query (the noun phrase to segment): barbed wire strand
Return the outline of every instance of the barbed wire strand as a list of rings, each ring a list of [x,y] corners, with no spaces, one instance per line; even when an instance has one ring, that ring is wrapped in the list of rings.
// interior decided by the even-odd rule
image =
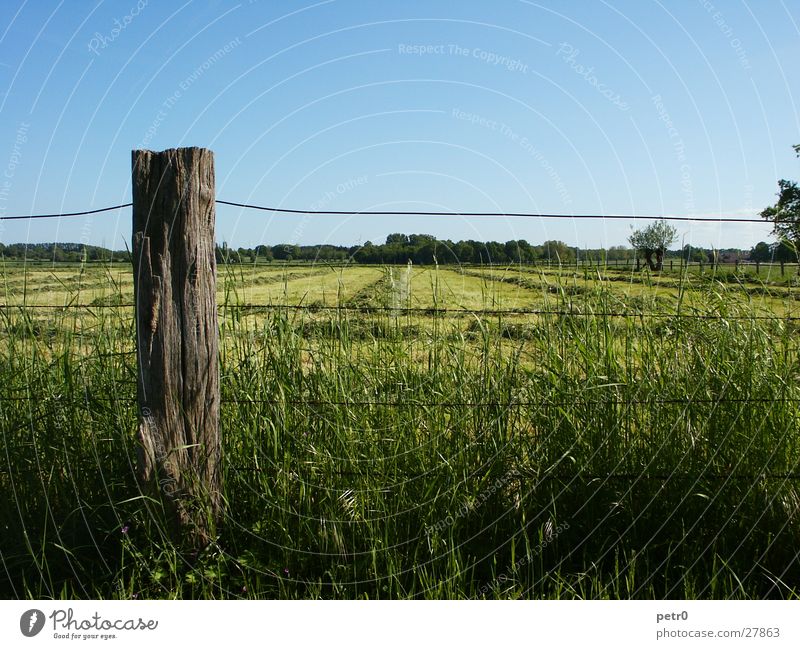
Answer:
[[[592,474],[578,472],[574,474],[550,474],[542,476],[520,476],[525,478],[529,477],[539,482],[547,480],[562,480],[571,482],[577,479],[583,479],[591,481],[600,480],[616,480],[635,481],[640,479],[665,481],[676,480],[688,480],[699,481],[706,480],[717,481],[740,480],[800,480],[800,475],[791,473],[777,474],[772,473],[758,474],[689,474],[638,474],[626,473]],[[259,473],[267,471],[270,467],[240,466],[232,466],[228,469],[238,472],[255,472]],[[375,477],[376,473],[372,471],[357,472],[353,471],[331,471],[338,476],[348,476]],[[377,476],[384,479],[407,480],[412,477],[423,477],[429,474],[402,475],[396,474],[388,475],[380,472]],[[477,479],[481,476],[470,476]]]
[[[602,406],[653,405],[734,404],[769,403],[800,403],[800,397],[786,397],[698,398],[622,399],[595,399],[591,400],[576,398],[565,401],[550,401],[546,400],[495,402],[489,401],[479,402],[425,401],[413,400],[401,401],[379,400],[332,400],[298,399],[240,399],[225,397],[220,400],[222,404],[316,406],[354,406],[428,408],[499,408],[503,409],[522,408],[561,408],[573,406]],[[111,403],[136,403],[136,397],[88,396],[84,399],[74,399],[69,403],[88,403],[92,402]],[[22,396],[0,397],[0,402],[41,402],[44,397]],[[124,385],[132,385],[134,382],[118,382]]]
[[[277,213],[285,213],[307,215],[344,215],[348,216],[363,215],[398,216],[452,216],[475,217],[514,217],[560,219],[605,219],[620,220],[624,219],[637,220],[693,221],[702,222],[732,222],[765,223],[765,219],[758,219],[739,217],[701,217],[662,215],[576,214],[540,213],[522,212],[473,212],[451,211],[395,211],[373,210],[336,211],[332,210],[311,210],[270,207],[222,200],[215,200],[218,204]]]
[[[0,220],[12,220],[35,219],[70,217],[98,214],[99,213],[111,211],[124,208],[131,207],[133,203],[122,204],[98,209],[79,211],[80,212],[58,213],[48,214],[24,215],[0,216]]]
[[[786,321],[800,320],[800,316],[755,314],[748,315],[726,314],[673,313],[607,311],[586,311],[559,309],[471,309],[442,307],[400,307],[357,305],[311,305],[242,303],[244,304],[219,304],[217,309],[230,310],[286,310],[314,312],[319,311],[339,311],[365,313],[410,313],[434,316],[440,314],[508,316],[541,315],[584,317],[645,318],[666,318],[716,320],[753,320]],[[47,310],[133,308],[134,303],[102,304],[8,304],[0,304],[0,309],[40,309]]]
[[[662,215],[583,214],[536,213],[532,212],[478,212],[456,211],[402,211],[380,210],[314,210],[273,207],[216,199],[216,204],[274,213],[295,214],[301,215],[384,216],[489,217],[506,218],[585,219],[632,220],[656,220],[692,222],[739,223],[769,223],[766,219],[727,216],[713,217]],[[14,220],[71,217],[90,215],[130,207],[132,202],[98,209],[63,213],[0,216],[0,220]]]

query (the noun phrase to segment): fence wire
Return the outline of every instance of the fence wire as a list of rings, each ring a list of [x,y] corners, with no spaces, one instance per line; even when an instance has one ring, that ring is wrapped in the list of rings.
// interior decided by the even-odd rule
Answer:
[[[661,215],[583,214],[572,214],[525,212],[481,212],[459,211],[402,211],[380,210],[317,210],[284,208],[215,199],[216,204],[274,213],[303,215],[382,216],[487,217],[510,218],[578,219],[639,220],[658,220],[688,222],[741,223],[762,223],[769,222],[764,219],[731,216],[705,217]],[[131,202],[97,209],[71,212],[2,216],[0,220],[15,220],[72,217],[91,215],[131,207]]]
[[[439,307],[401,307],[358,305],[317,305],[241,303],[243,304],[219,304],[217,309],[230,311],[243,310],[291,311],[320,312],[324,311],[353,312],[367,314],[412,314],[434,316],[439,314],[469,316],[479,315],[496,316],[546,316],[616,318],[665,318],[711,320],[746,320],[791,321],[800,320],[800,316],[756,314],[747,315],[735,314],[710,314],[706,313],[668,312],[603,311],[559,309],[474,309]],[[0,304],[0,310],[26,309],[57,310],[81,309],[88,310],[101,309],[132,308],[136,305],[132,303],[102,304],[6,304]]]

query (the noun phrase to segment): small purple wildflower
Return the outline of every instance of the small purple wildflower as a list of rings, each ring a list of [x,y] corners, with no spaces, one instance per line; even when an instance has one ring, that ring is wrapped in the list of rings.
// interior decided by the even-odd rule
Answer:
[[[283,571],[286,576],[289,576],[289,570],[288,568],[284,568]]]
[[[121,532],[124,536],[125,535],[129,532],[130,527],[126,524],[121,528]]]

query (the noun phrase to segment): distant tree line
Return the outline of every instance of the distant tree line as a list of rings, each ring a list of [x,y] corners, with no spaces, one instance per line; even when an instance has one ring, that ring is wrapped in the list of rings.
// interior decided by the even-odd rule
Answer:
[[[396,233],[388,236],[385,243],[379,245],[369,241],[360,246],[336,246],[330,245],[300,246],[292,244],[260,245],[253,248],[229,248],[226,243],[217,247],[217,262],[246,263],[269,261],[352,261],[363,264],[405,264],[410,261],[415,264],[499,264],[520,263],[525,264],[552,263],[573,264],[577,261],[610,262],[635,261],[636,253],[633,247],[613,246],[608,248],[588,249],[570,246],[561,241],[553,240],[534,245],[522,239],[504,242],[466,240],[456,241],[435,239],[432,235],[418,234],[407,235]],[[676,260],[682,258],[691,262],[724,262],[744,261],[749,259],[763,261],[793,261],[791,249],[761,242],[751,250],[698,248],[687,245],[679,250],[664,250],[664,258]],[[762,257],[765,249],[768,257]]]
[[[343,261],[348,260],[363,264],[405,264],[410,261],[415,264],[442,264],[533,263],[544,260],[566,263],[574,263],[576,259],[584,259],[590,256],[595,259],[632,259],[633,251],[619,245],[607,250],[587,250],[571,247],[560,241],[548,241],[538,245],[533,245],[524,240],[514,240],[505,242],[465,240],[461,241],[442,240],[426,234],[405,234],[395,233],[388,236],[385,243],[379,245],[369,241],[359,246],[338,246],[328,245],[300,246],[292,244],[281,244],[272,246],[260,245],[253,248],[230,248],[225,244],[217,248],[217,262],[246,263],[256,261]]]
[[[577,258],[583,259],[590,255],[597,259],[607,258],[622,259],[632,258],[634,252],[621,246],[613,247],[607,251],[578,249],[559,241],[548,241],[539,245],[532,245],[523,239],[504,242],[483,242],[472,240],[457,241],[441,240],[426,234],[397,234],[388,235],[385,243],[379,245],[369,241],[359,246],[340,246],[326,245],[300,246],[292,244],[282,244],[271,246],[261,245],[254,248],[228,248],[226,243],[217,248],[217,262],[246,263],[256,261],[343,261],[348,260],[363,264],[405,264],[410,261],[415,264],[443,264],[532,263],[543,260],[560,261],[564,263],[574,263]]]
[[[787,262],[792,263],[797,262],[797,258],[792,248],[780,242],[771,244],[762,241],[748,251],[734,248],[722,249],[712,249],[698,248],[686,245],[677,253],[687,262],[696,263],[702,262],[711,263],[733,263],[737,261],[769,263]],[[667,256],[676,256],[671,251]]]
[[[0,243],[0,258],[12,260],[52,261],[61,262],[66,261],[73,262],[90,261],[94,262],[101,261],[130,261],[130,255],[128,251],[113,251],[104,247],[87,245],[80,243],[20,243],[6,244]]]
[[[410,261],[415,264],[471,264],[552,263],[573,264],[578,260],[596,263],[634,261],[636,256],[635,249],[624,246],[613,246],[607,249],[586,249],[569,246],[565,242],[553,240],[535,246],[522,239],[504,242],[465,240],[460,241],[440,240],[425,234],[390,234],[382,245],[368,241],[360,246],[313,245],[301,246],[292,244],[260,245],[250,248],[231,248],[225,243],[216,247],[216,258],[218,263],[242,264],[278,261],[315,262],[353,262],[363,264],[405,264]],[[131,261],[130,253],[126,250],[114,251],[103,247],[86,245],[79,243],[0,243],[0,259],[60,262],[86,262]],[[692,262],[713,262],[730,263],[734,261],[793,262],[797,260],[794,249],[786,244],[760,242],[750,250],[730,249],[718,250],[685,246],[680,250],[665,250],[664,259],[682,259]]]

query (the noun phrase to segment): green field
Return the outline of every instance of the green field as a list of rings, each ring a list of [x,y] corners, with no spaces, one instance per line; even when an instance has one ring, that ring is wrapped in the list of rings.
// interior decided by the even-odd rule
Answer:
[[[196,598],[529,598],[705,598],[794,597],[800,593],[800,380],[797,275],[692,268],[655,274],[622,268],[234,265],[218,268],[224,471],[226,514],[215,542],[198,557],[184,555],[167,539],[157,506],[140,496],[135,480],[136,381],[131,270],[127,265],[0,265],[0,486],[6,494],[0,513],[0,595],[5,597]]]

